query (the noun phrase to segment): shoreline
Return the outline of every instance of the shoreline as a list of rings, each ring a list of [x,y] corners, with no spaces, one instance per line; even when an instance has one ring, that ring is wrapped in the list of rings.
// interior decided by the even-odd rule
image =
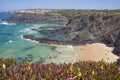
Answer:
[[[116,60],[120,58],[119,57],[115,55],[111,52],[113,49],[112,47],[109,47],[104,44],[100,43],[91,43],[93,44],[89,44],[77,46],[73,46],[75,55],[76,57],[76,61],[80,61],[78,60],[85,61],[96,61],[97,62],[103,59],[106,63],[112,63],[118,61]]]
[[[112,47],[109,47],[102,43],[91,43],[93,44],[80,45],[76,46],[68,45],[62,45],[52,44],[48,44],[51,45],[56,46],[55,52],[56,51],[57,51],[63,54],[58,56],[60,57],[57,58],[65,59],[61,56],[64,54],[64,56],[68,54],[69,51],[68,50],[65,54],[64,51],[66,51],[62,49],[62,47],[66,47],[66,49],[69,49],[73,52],[74,56],[74,60],[72,59],[73,57],[71,57],[71,60],[69,56],[65,56],[68,57],[68,62],[66,62],[65,63],[69,63],[69,62],[74,63],[80,61],[93,61],[97,62],[102,60],[102,59],[107,63],[112,63],[118,61],[116,60],[120,58],[112,53],[113,49]],[[23,38],[24,39],[30,41],[40,43],[34,40]],[[57,63],[56,60],[56,58],[54,62],[54,59],[49,60],[56,63]],[[58,61],[60,63],[61,61],[62,60]],[[58,55],[58,54],[59,53],[55,54]],[[46,43],[41,43],[44,44]],[[63,62],[61,62],[63,63],[65,62]]]

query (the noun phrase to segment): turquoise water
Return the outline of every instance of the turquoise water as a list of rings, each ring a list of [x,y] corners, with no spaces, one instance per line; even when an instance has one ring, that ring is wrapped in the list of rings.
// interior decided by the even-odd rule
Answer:
[[[37,36],[41,37],[45,37],[49,36],[50,37],[61,38],[65,38],[65,36],[60,34],[43,34],[39,32],[32,30],[33,29],[40,29],[38,30],[47,29],[52,29],[61,27],[60,25],[46,24],[21,24],[9,23],[1,21],[0,22],[0,58],[7,57],[9,58],[13,56],[14,57],[15,57],[17,61],[20,61],[24,59],[25,58],[30,58],[34,61],[32,62],[37,62],[41,61],[46,62],[56,62],[60,63],[67,62],[71,61],[74,57],[73,51],[68,47],[66,46],[62,46],[47,44],[42,44],[34,41],[28,40],[22,38],[23,35],[28,34]],[[9,15],[4,13],[0,13],[0,18],[5,18],[9,16]],[[65,59],[62,59],[63,58]]]

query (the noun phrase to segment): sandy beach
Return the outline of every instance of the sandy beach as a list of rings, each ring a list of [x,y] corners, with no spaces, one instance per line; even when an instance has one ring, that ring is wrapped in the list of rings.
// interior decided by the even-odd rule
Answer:
[[[111,62],[115,62],[119,57],[113,54],[112,52],[113,48],[112,47],[108,47],[104,44],[100,43],[92,43],[94,44],[89,44],[77,46],[73,46],[74,48],[74,50],[76,58],[77,61],[81,60],[82,61],[92,60],[93,61],[99,61],[103,59],[104,59],[105,62],[110,63]]]

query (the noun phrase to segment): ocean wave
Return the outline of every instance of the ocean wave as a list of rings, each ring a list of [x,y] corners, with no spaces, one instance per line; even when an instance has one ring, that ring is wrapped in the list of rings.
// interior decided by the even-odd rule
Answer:
[[[50,26],[57,26],[59,25],[51,24],[32,24],[32,26],[37,28]]]
[[[38,28],[40,27],[30,27],[29,29],[37,31],[43,30]]]
[[[55,28],[47,28],[47,30],[55,30]]]
[[[44,24],[34,24],[30,25],[33,26],[35,28],[39,28],[44,26]]]
[[[34,40],[23,38],[23,35],[20,36],[22,40],[23,39],[31,42],[39,43],[39,42]]]
[[[39,25],[35,24],[31,26],[38,27],[42,27]]]
[[[7,40],[6,39],[5,44],[9,44],[14,42],[11,40]]]
[[[38,33],[30,28],[24,28],[24,29],[19,31],[19,32],[28,33]]]
[[[60,25],[47,24],[33,24],[29,26],[33,26],[29,28],[31,28],[32,29],[41,31],[39,30],[55,30],[59,28],[60,27],[56,27]]]
[[[0,24],[5,25],[17,25],[14,23],[9,23],[4,21],[0,21]]]

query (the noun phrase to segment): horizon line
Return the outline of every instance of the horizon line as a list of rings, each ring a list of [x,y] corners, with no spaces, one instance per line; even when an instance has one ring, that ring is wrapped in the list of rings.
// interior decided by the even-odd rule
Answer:
[[[59,9],[61,8],[56,9],[52,8],[33,8],[29,9],[30,8],[26,9],[22,9],[10,10],[0,11],[1,12],[6,12],[15,11],[24,10],[120,10],[120,9],[115,8],[117,9],[74,9],[70,8],[72,9],[68,8],[64,8],[64,9],[63,8]]]

